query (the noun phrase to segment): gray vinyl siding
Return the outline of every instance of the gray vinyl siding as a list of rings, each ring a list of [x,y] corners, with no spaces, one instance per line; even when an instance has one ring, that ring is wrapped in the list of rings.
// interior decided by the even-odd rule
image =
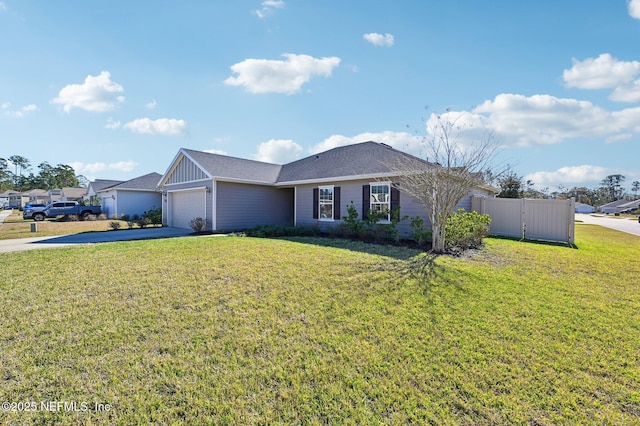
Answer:
[[[127,191],[119,190],[117,193],[117,203],[118,215],[127,214],[130,216],[137,215],[141,215],[153,207],[160,208],[162,205],[162,196],[160,192]]]
[[[191,188],[201,188],[206,186],[211,189],[213,185],[212,180],[203,180],[201,181],[177,184],[171,184],[163,186],[163,191],[187,190]],[[208,220],[212,223],[213,217],[213,191],[206,192],[206,215]],[[169,209],[168,202],[168,198],[163,195],[162,198],[162,216],[163,226],[168,226],[168,215]]]
[[[216,208],[217,213],[216,224],[217,231],[235,231],[263,225],[288,226],[293,225],[293,188],[277,188],[268,186],[223,182],[216,182],[216,197],[217,201]]]
[[[341,220],[329,221],[321,221],[317,219],[313,219],[313,189],[320,185],[298,185],[296,192],[296,226],[309,226],[318,225],[323,229],[341,222]],[[373,181],[367,180],[360,180],[356,181],[323,183],[322,186],[329,185],[333,185],[341,188],[340,216],[343,217],[347,215],[347,209],[352,201],[358,213],[358,217],[362,219],[362,189],[363,185],[368,185]],[[410,217],[418,216],[422,217],[428,227],[430,223],[427,213],[417,200],[409,195],[401,192],[400,197],[400,207],[402,216],[406,215]],[[409,225],[410,220],[404,220],[398,226],[398,231],[403,235],[409,235],[411,231]]]

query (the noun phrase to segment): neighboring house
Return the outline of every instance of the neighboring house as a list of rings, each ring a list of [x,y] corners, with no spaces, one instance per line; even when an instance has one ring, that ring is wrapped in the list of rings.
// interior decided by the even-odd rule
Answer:
[[[87,194],[87,197],[92,197],[97,195],[97,192],[106,188],[111,187],[124,182],[125,181],[119,180],[115,180],[97,179],[94,181],[89,183]]]
[[[575,212],[577,213],[581,213],[586,214],[595,212],[595,207],[592,206],[587,204],[576,202],[575,205]]]
[[[29,196],[24,194],[20,192],[16,192],[9,195],[9,205],[14,206],[21,209],[22,208],[28,203],[29,203]]]
[[[392,182],[397,175],[389,165],[401,162],[420,163],[428,167],[435,166],[381,143],[366,142],[332,149],[285,165],[279,165],[185,149],[180,149],[158,184],[163,193],[163,225],[189,229],[189,222],[198,216],[208,221],[207,229],[217,231],[232,231],[263,225],[316,225],[325,226],[339,223],[346,213],[352,201],[360,218],[366,217],[369,210],[388,211],[400,206],[402,215],[420,216],[429,224],[428,216],[417,200],[393,187]],[[493,191],[478,188],[473,195],[494,195]],[[460,202],[459,207],[470,209],[470,196]],[[409,227],[405,220],[399,227],[400,233],[409,233]]]
[[[33,204],[47,204],[49,201],[49,192],[41,189],[32,189],[22,193],[23,197],[28,197],[28,203]],[[24,204],[21,206],[24,207]]]
[[[1,193],[0,194],[0,207],[11,205],[10,202],[11,196],[18,194],[20,194],[16,191],[10,190],[8,190]]]
[[[598,210],[603,213],[608,214],[613,214],[618,213],[624,209],[619,208],[625,204],[629,203],[629,201],[627,200],[622,199],[600,206]]]
[[[162,204],[162,196],[157,187],[158,182],[162,176],[157,173],[151,173],[126,181],[121,181],[111,186],[107,186],[97,190],[94,195],[101,199],[102,212],[109,218],[117,217],[119,218],[126,214],[132,217],[136,214],[140,216],[145,212],[152,208],[161,208]],[[92,188],[100,187],[92,182]]]
[[[81,187],[63,187],[60,194],[61,196],[60,201],[78,201],[83,200],[87,193],[87,188]]]
[[[630,201],[617,207],[618,211],[619,212],[623,212],[632,211],[636,210],[640,208],[640,200]]]

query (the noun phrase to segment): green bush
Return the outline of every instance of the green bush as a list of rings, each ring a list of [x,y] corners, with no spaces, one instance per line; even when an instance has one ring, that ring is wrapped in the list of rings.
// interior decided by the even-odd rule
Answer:
[[[149,219],[149,223],[154,225],[161,224],[162,222],[162,209],[154,206],[147,211],[143,212],[143,217]]]
[[[119,230],[121,226],[121,223],[118,221],[111,221],[109,224],[110,228],[113,230]]]
[[[423,219],[419,215],[411,218],[410,224],[411,232],[412,239],[419,245],[423,245],[432,238],[432,232],[426,227]]]
[[[446,228],[445,246],[447,250],[452,251],[465,250],[471,248],[479,248],[482,244],[483,238],[488,236],[491,219],[489,215],[483,214],[473,211],[467,212],[463,209],[458,209],[447,221]]]

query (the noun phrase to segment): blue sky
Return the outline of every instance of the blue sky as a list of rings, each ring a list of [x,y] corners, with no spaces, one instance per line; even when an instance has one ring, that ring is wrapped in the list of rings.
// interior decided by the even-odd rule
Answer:
[[[0,158],[19,154],[30,159],[35,172],[41,162],[68,164],[85,177],[125,180],[151,172],[163,173],[181,147],[282,164],[338,145],[375,140],[418,155],[432,113],[449,112],[458,122],[490,130],[501,147],[497,161],[508,164],[539,187],[596,186],[607,174],[625,174],[627,190],[640,175],[640,0],[526,1],[334,0],[134,1],[87,2],[83,1],[0,0]]]

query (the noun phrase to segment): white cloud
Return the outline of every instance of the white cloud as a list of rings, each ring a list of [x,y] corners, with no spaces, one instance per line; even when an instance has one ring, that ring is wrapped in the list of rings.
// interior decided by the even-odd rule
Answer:
[[[628,10],[629,14],[632,18],[639,19],[640,21],[640,0],[628,0]]]
[[[274,13],[273,9],[283,9],[285,6],[285,2],[281,0],[266,0],[261,3],[262,8],[255,11],[256,15],[260,18],[263,19],[270,16]]]
[[[640,62],[636,61],[627,62],[618,60],[607,53],[598,56],[598,58],[588,58],[583,61],[573,60],[573,68],[563,71],[563,76],[565,83],[568,87],[574,87],[584,89],[597,89],[614,88],[618,86],[630,83],[633,79],[640,71]]]
[[[388,33],[383,35],[378,33],[369,33],[363,35],[363,38],[370,43],[376,46],[384,46],[388,47],[393,46],[394,42],[394,36]]]
[[[231,66],[231,70],[238,76],[230,77],[223,82],[227,85],[245,87],[250,93],[281,93],[292,94],[298,92],[304,83],[308,83],[313,76],[318,75],[327,77],[331,76],[333,69],[340,64],[340,58],[334,57],[314,58],[308,55],[283,54],[286,60],[247,59]]]
[[[145,106],[148,109],[155,109],[155,108],[157,104],[154,98],[152,101],[147,103]]]
[[[640,80],[634,80],[640,73],[640,61],[620,61],[607,53],[599,55],[597,58],[588,58],[583,61],[573,60],[573,68],[563,71],[563,78],[567,87],[574,87],[582,89],[615,89],[609,97],[612,101],[629,102],[640,102]]]
[[[252,156],[254,160],[278,164],[285,164],[297,160],[303,150],[301,146],[291,140],[276,140],[272,139],[259,145],[258,148],[257,153]]]
[[[61,89],[57,97],[51,100],[51,103],[63,105],[62,109],[66,112],[70,112],[73,107],[89,111],[102,112],[115,109],[116,105],[124,101],[124,96],[117,95],[124,91],[123,87],[110,79],[110,72],[104,71],[97,76],[88,75],[83,84],[70,84]]]
[[[311,154],[322,152],[338,147],[369,141],[384,143],[395,148],[420,157],[424,154],[423,150],[424,146],[422,137],[406,132],[398,132],[386,131],[375,133],[367,132],[351,137],[340,135],[333,135],[309,149]]]
[[[140,118],[142,119],[137,119],[125,124],[123,127],[135,133],[144,134],[154,134],[174,136],[178,136],[186,134],[187,132],[186,122],[184,120],[170,119],[164,118],[153,120],[146,118]]]
[[[110,163],[102,163],[98,162],[89,164],[80,162],[75,162],[68,164],[73,168],[77,174],[96,173],[108,171],[132,172],[138,164],[132,161],[120,161],[122,162]]]
[[[16,110],[11,110],[11,102],[6,102],[1,105],[1,108],[5,111],[5,115],[15,118],[22,118],[28,113],[37,111],[40,109],[34,104],[30,104],[22,107]]]
[[[118,119],[117,121],[110,117],[107,121],[105,128],[112,129],[117,129],[121,127],[121,123]]]
[[[609,99],[619,102],[627,102],[629,103],[640,102],[640,80],[636,80],[636,81],[626,85],[616,87],[609,97]]]
[[[6,6],[5,2],[0,2],[0,10],[7,10],[7,6]]]
[[[524,180],[530,180],[539,188],[547,187],[554,188],[562,185],[567,187],[580,186],[589,186],[600,181],[606,176],[614,172],[603,167],[591,165],[581,165],[577,166],[569,166],[560,168],[554,171],[538,171],[524,176]]]
[[[640,132],[640,108],[630,108],[612,112],[596,106],[590,102],[571,99],[558,98],[548,95],[536,95],[529,97],[513,94],[500,94],[493,101],[487,100],[471,112],[478,115],[477,120],[485,120],[487,129],[494,132],[504,145],[517,145],[521,146],[555,144],[571,138],[601,139],[615,138],[622,134],[635,133]]]

